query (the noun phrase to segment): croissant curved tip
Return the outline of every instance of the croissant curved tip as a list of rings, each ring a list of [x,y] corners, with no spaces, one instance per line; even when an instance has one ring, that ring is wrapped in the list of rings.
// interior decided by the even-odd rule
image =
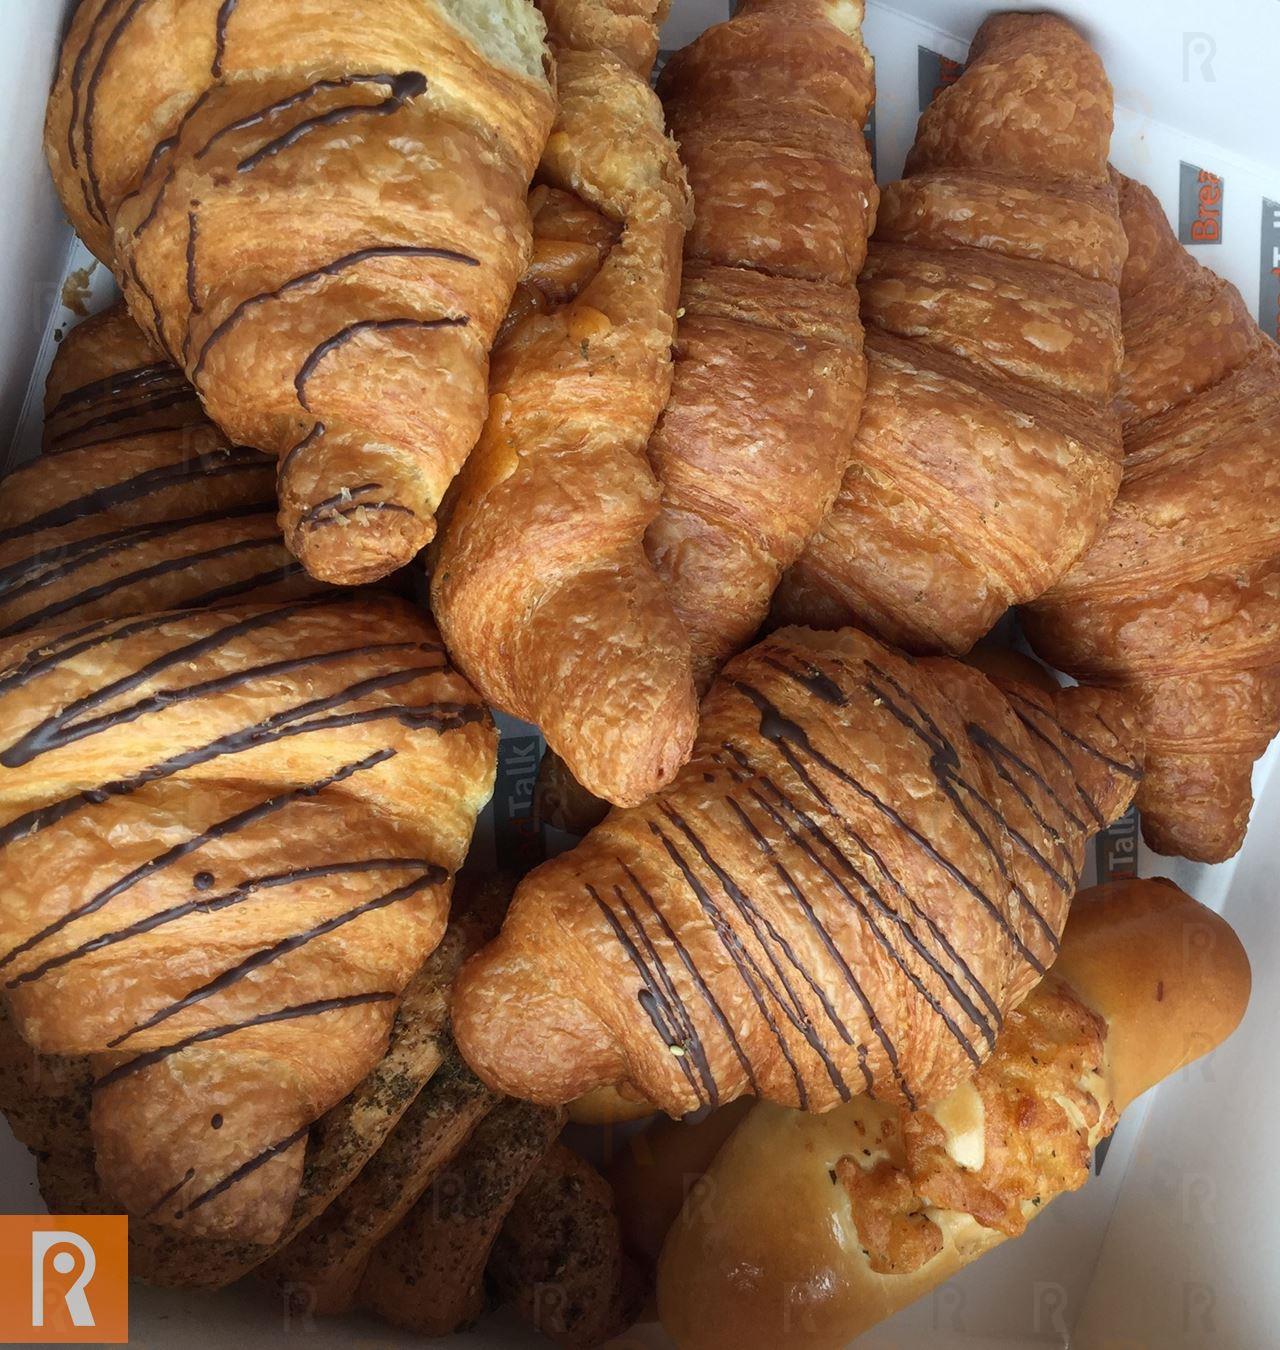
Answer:
[[[515,948],[507,929],[464,965],[454,985],[451,1003],[453,1033],[460,1052],[475,1074],[492,1089],[546,1106],[561,1106],[596,1088],[618,1081],[626,1070],[615,1039],[590,1009],[573,997],[572,984],[542,963],[527,961]]]
[[[336,585],[362,585],[377,582],[408,563],[434,538],[435,519],[426,520],[392,503],[380,503],[365,507],[354,501],[334,510],[328,518],[308,519],[310,512],[290,520],[290,513],[282,511],[280,522],[288,547],[314,579]]]

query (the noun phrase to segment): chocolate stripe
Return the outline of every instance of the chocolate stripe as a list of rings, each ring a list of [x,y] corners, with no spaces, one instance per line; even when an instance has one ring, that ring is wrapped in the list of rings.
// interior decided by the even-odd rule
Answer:
[[[429,727],[441,735],[488,719],[487,709],[477,705],[440,703],[419,707],[392,704],[352,713],[312,716],[341,707],[373,692],[421,678],[423,671],[415,669],[363,681],[332,696],[318,699],[283,712],[193,750],[177,754],[130,777],[79,792],[41,808],[20,815],[0,829],[0,847],[4,847],[63,820],[82,807],[102,804],[113,797],[129,794],[151,783],[214,759],[269,745],[281,740],[318,731],[340,729],[382,720],[396,720],[408,728]]]
[[[381,244],[349,253],[324,266],[295,276],[274,289],[261,292],[240,302],[210,334],[202,346],[191,377],[193,383],[198,382],[210,351],[249,311],[272,300],[281,298],[322,278],[331,278],[367,261],[386,258],[428,258],[449,261],[469,266],[479,266],[479,260],[469,255],[446,248],[396,244]]]
[[[632,963],[645,987],[638,993],[638,1001],[648,1016],[660,1038],[669,1051],[679,1048],[687,1049],[683,1036],[676,1034],[666,1020],[663,1010],[670,1011],[662,994],[655,984],[653,975],[635,943],[630,938],[617,917],[592,885],[587,882],[586,889],[610,927],[619,945]],[[686,1055],[680,1055],[677,1061],[695,1096],[701,1103],[704,1099]]]
[[[105,512],[143,497],[194,481],[259,470],[263,467],[263,458],[258,451],[235,448],[210,455],[200,455],[176,464],[163,465],[143,472],[110,487],[94,490],[15,526],[0,531],[0,545],[39,530],[70,524],[95,514]]]
[[[915,1098],[901,1070],[897,1048],[877,1014],[872,1002],[842,956],[837,953],[841,966],[867,1017],[871,1029],[883,1048],[898,1086],[909,1105],[915,1106]],[[751,786],[747,790],[750,797],[809,859],[834,881],[838,890],[842,890],[855,908],[860,908],[857,900],[844,889],[813,849],[790,825],[755,787]],[[730,743],[726,743],[724,749],[735,758],[751,776],[769,787],[778,801],[809,826],[818,827],[803,811],[795,806],[768,778],[754,770],[744,753]],[[867,925],[882,944],[887,942],[874,923]],[[894,954],[891,944],[887,944],[892,958]]]
[[[50,449],[46,453],[60,453],[59,447],[65,442],[90,431],[149,416],[155,413],[196,401],[196,393],[189,385],[178,388],[160,388],[144,397],[130,402],[110,413],[95,417],[68,428],[62,429],[48,436]],[[125,433],[121,432],[119,437],[123,438]]]
[[[356,994],[295,1005],[256,1015],[243,1021],[204,1029],[175,1043],[145,1052],[117,1066],[93,1083],[94,1090],[102,1090],[127,1076],[150,1067],[195,1045],[222,1038],[250,1028],[313,1016],[350,1007],[396,1000],[401,996],[394,991],[380,991],[370,993]]]
[[[1047,710],[1013,690],[1007,690],[1005,696],[1017,700],[1053,722],[1062,736],[1076,746],[1111,769],[1136,781],[1142,780],[1142,770],[1136,766],[1114,758],[1106,754],[1069,729],[1057,715]],[[1093,713],[1096,719],[1101,720],[1095,709]]]
[[[306,387],[319,365],[331,354],[366,332],[390,332],[408,329],[430,331],[467,326],[469,319],[466,315],[425,320],[410,318],[400,318],[381,320],[363,320],[350,324],[315,347],[303,363],[295,377],[294,383],[300,405],[308,411],[312,411],[306,393]]]
[[[166,1021],[198,1003],[221,994],[252,973],[367,915],[395,905],[447,880],[449,874],[442,868],[430,865],[422,877],[332,917],[308,929],[280,940],[253,954],[181,998],[163,1007],[146,1019],[107,1042],[108,1048],[114,1049],[125,1041]]]
[[[400,111],[408,102],[424,93],[428,84],[426,76],[419,72],[409,71],[384,79],[389,86],[389,96],[382,103],[374,105],[346,105],[304,120],[239,162],[236,169],[240,173],[250,173],[266,160],[290,148],[316,130],[330,127],[359,116],[386,116]]]
[[[630,867],[619,859],[619,864],[637,895],[643,900],[669,942],[741,1066],[754,1092],[758,1095],[759,1090],[749,1058],[744,1051],[733,1027],[699,969],[690,952],[661,908]],[[719,1104],[718,1088],[712,1079],[711,1084],[713,1104]],[[691,1028],[693,1023],[691,1016],[687,1022]]]
[[[122,395],[148,389],[155,385],[171,385],[183,379],[181,372],[169,361],[160,361],[114,373],[95,381],[74,388],[63,394],[47,413],[46,420],[50,421],[85,403],[109,402]]]
[[[179,518],[147,522],[73,540],[34,553],[0,569],[0,600],[9,605],[27,593],[65,579],[70,573],[80,570],[116,553],[186,529],[228,520],[242,519],[275,513],[275,501],[260,501],[233,507],[222,507]]]
[[[102,934],[72,949],[54,956],[7,982],[5,987],[11,989],[37,981],[49,973],[96,952],[146,934],[195,914],[208,915],[233,907],[261,892],[312,880],[345,874],[406,868],[422,869],[431,866],[428,859],[375,858],[331,863],[248,879],[231,890],[212,897],[200,896],[152,914],[125,927]]]
[[[223,77],[229,24],[238,4],[238,0],[223,0],[217,15],[215,31],[215,53],[211,67],[211,74],[215,81]]]
[[[224,839],[296,802],[314,797],[331,787],[392,758],[396,752],[387,748],[350,763],[313,782],[268,799],[222,820],[137,867],[20,943],[0,959],[1,970],[19,956],[59,933],[76,920],[94,913],[141,882],[211,844]]]
[[[768,960],[786,997],[782,998],[752,958],[752,965],[765,987],[788,1019],[823,1063],[833,1087],[843,1101],[849,1100],[851,1094],[838,1067],[832,1059],[801,999],[793,988],[777,955],[779,950],[795,971],[803,971],[802,965],[787,940],[716,860],[702,839],[678,812],[659,800],[658,808],[694,848],[702,862],[716,878],[721,888],[747,924]]]
[[[76,718],[151,680],[172,667],[193,663],[195,659],[222,645],[221,633],[166,654],[126,677],[121,678],[69,704],[22,735],[0,754],[0,765],[9,768],[21,767],[41,754],[64,748],[75,741],[126,725],[142,717],[199,698],[216,695],[253,682],[374,653],[436,652],[437,645],[399,642],[342,648],[247,667],[191,685],[162,690],[131,705],[77,724]],[[438,667],[415,668],[423,675],[440,672]]]
[[[0,630],[0,638],[7,638],[56,619],[60,616],[118,591],[175,572],[189,569],[199,564],[262,549],[278,551],[281,545],[277,537],[243,539],[214,548],[166,559],[131,573],[122,573],[109,580],[67,597],[29,615]],[[0,754],[0,764],[5,761]]]
[[[175,1219],[181,1219],[187,1213],[212,1201],[276,1157],[286,1152],[309,1133],[314,1122],[308,1122],[281,1140],[270,1146],[237,1168],[218,1182],[199,1194],[182,1209],[175,1212]]]
[[[792,1055],[785,1035],[772,1016],[761,986],[769,992],[780,1007],[782,1001],[712,899],[678,848],[655,822],[649,820],[648,828],[658,839],[681,873],[704,914],[709,920],[724,950],[737,970],[744,987],[752,999],[791,1071],[801,1109],[808,1105],[808,1093],[802,1074]]]

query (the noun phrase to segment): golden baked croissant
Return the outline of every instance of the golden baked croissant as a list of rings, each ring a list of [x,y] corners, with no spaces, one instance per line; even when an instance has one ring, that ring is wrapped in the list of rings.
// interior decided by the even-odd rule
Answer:
[[[536,724],[586,788],[614,803],[635,804],[671,778],[690,751],[698,717],[688,643],[666,590],[644,554],[644,533],[657,508],[658,490],[644,450],[668,391],[687,192],[674,145],[664,134],[658,101],[643,80],[612,55],[561,47],[554,31],[561,109],[539,171],[543,183],[580,199],[622,227],[593,277],[571,266],[557,278],[568,303],[548,309],[557,289],[544,280],[541,298],[521,296],[522,313],[494,353],[490,418],[450,497],[433,565],[432,608],[454,658],[490,702]],[[606,240],[546,201],[580,240],[568,261],[599,258]]]
[[[947,659],[913,662],[852,629],[828,634],[788,628],[730,662],[707,695],[696,752],[672,785],[638,808],[615,811],[579,845],[524,878],[499,938],[464,966],[452,998],[454,1033],[467,1061],[491,1086],[544,1103],[568,1102],[596,1086],[619,1083],[674,1115],[745,1094],[818,1111],[866,1089],[887,1100],[925,1101],[951,1088],[987,1056],[1003,1019],[1051,965],[1089,837],[1127,807],[1139,777],[1133,719],[1123,698],[1108,691],[1069,689],[1051,695],[1025,685],[996,685],[976,670]]]
[[[299,597],[321,589],[284,548],[277,529],[273,462],[259,451],[230,445],[203,415],[193,389],[142,333],[121,305],[72,329],[60,347],[47,387],[44,455],[6,478],[0,500],[0,640],[42,625],[76,622],[175,608]]]
[[[680,1350],[728,1350],[746,1344],[768,1345],[771,1350],[840,1350],[873,1325],[920,1297],[1009,1237],[1017,1237],[1050,1200],[1087,1182],[1092,1151],[1135,1097],[1220,1044],[1238,1026],[1248,1002],[1251,980],[1247,953],[1226,922],[1164,880],[1130,880],[1084,892],[1074,903],[1058,963],[1046,981],[1011,1015],[993,1056],[971,1082],[915,1114],[862,1097],[823,1116],[803,1116],[767,1104],[755,1105],[722,1145],[715,1116],[700,1126],[662,1126],[637,1151],[625,1191],[670,1194],[676,1177],[689,1198],[670,1230],[659,1267],[658,1304],[663,1324]],[[690,1168],[696,1134],[709,1133],[709,1157]],[[642,1234],[660,1218],[641,1201]]]
[[[850,458],[866,379],[855,281],[864,261],[878,195],[862,130],[874,101],[874,66],[861,38],[864,0],[746,0],[730,21],[710,29],[666,65],[658,86],[694,190],[695,222],[687,240],[674,385],[648,452],[663,487],[662,509],[648,532],[648,546],[692,640],[696,678],[704,689],[722,662],[750,641],[767,613],[771,593],[830,507]]]
[[[0,982],[18,1028],[38,1052],[90,1058],[96,1075],[92,1122],[97,1168],[106,1190],[131,1214],[194,1234],[268,1244],[285,1226],[298,1193],[307,1137],[314,1121],[350,1091],[383,1054],[401,991],[442,937],[451,883],[495,774],[495,733],[486,709],[449,664],[433,629],[415,608],[389,597],[362,596],[165,613],[35,630],[0,647]]]
[[[432,536],[439,499],[479,434],[486,410],[486,354],[528,254],[527,186],[554,114],[539,17],[528,0],[447,4],[440,0],[85,0],[72,17],[49,106],[45,149],[65,208],[87,244],[114,269],[134,315],[194,382],[210,414],[232,440],[279,456],[280,521],[289,547],[316,577],[344,583],[376,580],[410,559]]]
[[[855,621],[910,649],[963,652],[1011,605],[1041,595],[1085,551],[1106,518],[1120,482],[1120,435],[1112,405],[1121,357],[1118,285],[1126,248],[1107,164],[1112,127],[1112,92],[1098,57],[1066,21],[1047,15],[1011,14],[988,19],[975,38],[967,71],[924,112],[903,180],[884,188],[877,227],[860,283],[869,367],[867,394],[851,467],[832,511],[778,591],[777,620],[837,627]]]
[[[1025,615],[1026,628],[1037,649],[1062,670],[1086,681],[1132,691],[1149,740],[1147,775],[1137,797],[1146,841],[1157,851],[1214,863],[1235,854],[1243,840],[1250,812],[1252,766],[1280,727],[1280,348],[1260,331],[1235,288],[1200,265],[1180,247],[1154,196],[1138,183],[1122,180],[1122,215],[1131,246],[1122,295],[1126,354],[1120,394],[1125,433],[1125,477],[1114,515],[1082,561]]]

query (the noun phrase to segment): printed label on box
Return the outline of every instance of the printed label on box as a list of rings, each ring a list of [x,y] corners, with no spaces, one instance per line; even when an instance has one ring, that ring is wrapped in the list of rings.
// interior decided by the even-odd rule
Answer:
[[[964,63],[921,46],[918,50],[918,86],[920,111],[927,108],[939,91],[955,83],[965,69]]]
[[[1119,879],[1137,876],[1138,844],[1140,829],[1137,808],[1132,806],[1127,813],[1098,835],[1095,841],[1097,878],[1099,884]]]
[[[497,773],[493,801],[495,851],[498,868],[526,871],[542,862],[545,856],[540,827],[534,816],[534,791],[538,769],[544,747],[540,736],[535,733],[520,734],[503,726],[499,749]]]
[[[1224,186],[1222,178],[1208,170],[1182,161],[1180,169],[1179,212],[1179,241],[1185,245],[1207,244],[1221,245],[1223,241],[1223,224]]]
[[[1265,333],[1280,340],[1280,202],[1264,198],[1263,203],[1260,284],[1259,323]]]

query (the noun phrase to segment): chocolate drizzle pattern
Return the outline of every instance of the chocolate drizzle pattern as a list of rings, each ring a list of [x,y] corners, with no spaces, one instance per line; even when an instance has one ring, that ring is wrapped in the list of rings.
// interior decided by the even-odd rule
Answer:
[[[271,8],[217,0],[191,6],[173,34],[171,8],[154,0],[94,0],[68,29],[51,98],[49,156],[64,203],[86,241],[115,271],[131,308],[236,440],[259,445],[280,461],[308,431],[269,411],[293,388],[299,407],[339,425],[354,479],[381,475],[387,497],[355,510],[316,507],[343,485],[337,448],[317,466],[316,483],[281,492],[281,529],[287,545],[316,577],[351,585],[377,579],[409,561],[432,535],[439,499],[479,434],[489,349],[519,271],[528,229],[524,197],[555,108],[548,80],[497,66],[475,89],[459,72],[477,58],[436,37],[440,14],[406,15],[397,54],[381,61],[337,33],[284,33]],[[362,399],[361,373],[376,339],[399,359],[383,363],[387,397]],[[326,175],[350,172],[353,193],[369,193],[363,210],[349,193],[331,204]],[[147,412],[190,400],[188,389],[161,390]],[[88,425],[57,432],[68,449],[95,436]],[[161,63],[155,86],[132,101],[128,83],[147,84],[149,62]],[[416,337],[432,333],[445,349],[441,360]],[[124,409],[111,409],[100,427],[111,430]],[[269,347],[286,359],[260,360]]]
[[[143,337],[120,312],[99,317],[62,347],[46,437],[57,458],[22,472],[43,475],[23,518],[12,509],[0,534],[0,636],[8,642],[0,682],[0,772],[8,804],[0,825],[0,981],[10,1001],[91,1054],[102,1110],[143,1110],[168,1121],[130,1162],[121,1204],[160,1223],[236,1204],[234,1189],[309,1130],[296,1125],[355,1083],[394,1012],[404,980],[438,929],[458,853],[457,825],[428,829],[411,808],[386,816],[382,804],[406,774],[460,774],[461,790],[478,799],[493,752],[488,713],[450,667],[436,634],[417,613],[388,598],[319,594],[284,549],[275,526],[272,458],[245,447],[223,446],[176,367],[147,357]],[[186,1054],[203,1074],[238,1082],[249,1029],[255,1065],[309,1020],[329,1019],[326,1062],[318,1084],[283,1089],[289,1143],[281,1147],[272,1117],[215,1111],[174,1091],[188,1076],[144,1072]],[[165,420],[179,403],[192,409],[207,452],[193,455]],[[192,217],[189,281],[193,310],[200,306],[199,227]],[[247,751],[291,741],[279,759],[243,761]],[[224,1150],[199,1161],[212,1121]],[[91,380],[65,379],[85,352]],[[252,608],[219,610],[243,594],[259,601]],[[119,355],[119,369],[103,375],[102,355]],[[156,599],[178,607],[147,614]],[[287,993],[271,1006],[273,980]]]
[[[469,968],[455,996],[455,1026],[468,1058],[485,1072],[491,1043],[529,1043],[539,1027],[520,1012],[522,981],[537,985],[537,1018],[558,1016],[545,991],[564,983],[582,1018],[593,1014],[621,1057],[619,1076],[673,1115],[748,1092],[786,1105],[819,1111],[862,1091],[915,1106],[951,1089],[990,1055],[1010,1008],[1053,960],[1091,825],[1070,794],[1078,787],[1105,821],[1121,814],[1133,792],[1125,756],[1136,741],[1122,701],[1086,689],[1023,695],[1057,753],[1052,756],[1021,728],[1015,695],[956,662],[911,662],[855,630],[821,634],[799,629],[782,631],[732,662],[707,696],[695,755],[673,783],[639,807],[614,811],[573,851],[540,868],[522,884],[501,939]],[[502,1052],[490,1067],[506,1091],[546,1092],[536,1069]],[[643,1015],[625,1020],[616,1009],[620,992],[638,1000]],[[594,1086],[585,1066],[581,1083],[560,1076],[564,1090]],[[654,1055],[652,1036],[680,1054]],[[563,941],[574,965],[561,967]]]
[[[294,384],[300,405],[307,410],[312,410],[307,395],[307,385],[325,359],[365,333],[374,332],[381,333],[416,329],[422,331],[430,331],[467,326],[468,316],[455,316],[427,320],[408,318],[362,320],[348,325],[316,346],[303,362],[295,377]]]
[[[193,979],[149,987],[135,972],[123,1005],[94,1009],[95,1025],[103,1023],[96,1093],[167,1090],[141,1081],[145,1071],[176,1056],[219,1047],[234,1057],[237,1033],[396,1004],[398,988],[358,986],[381,978],[378,959],[353,969],[355,988],[266,1009],[256,1005],[264,973],[320,946],[331,963],[339,933],[367,930],[384,913],[403,911],[402,925],[439,911],[451,873],[439,860],[403,845],[426,842],[421,835],[373,829],[367,846],[356,832],[317,830],[302,813],[340,810],[351,794],[377,801],[384,789],[360,786],[417,745],[488,723],[488,712],[451,671],[438,640],[416,619],[399,638],[390,613],[371,630],[388,633],[382,642],[349,631],[364,605],[320,597],[240,612],[185,611],[89,623],[37,643],[0,676],[0,699],[26,711],[0,751],[0,770],[14,786],[29,772],[40,795],[0,827],[0,870],[15,876],[30,845],[47,859],[61,854],[59,829],[83,839],[82,811],[103,816],[92,830],[110,832],[117,805],[143,788],[181,778],[194,768],[289,737],[361,727],[360,754],[301,785],[254,790],[254,773],[233,766],[203,784],[214,809],[223,800],[211,786],[225,780],[235,791],[221,816],[197,806],[183,837],[121,867],[109,862],[87,895],[57,880],[64,901],[10,940],[0,962],[6,988],[14,998],[58,997],[126,968],[139,973],[162,952],[208,948]],[[94,747],[89,762],[109,762],[127,728],[180,712],[190,726],[218,707],[247,709],[246,722],[184,749],[179,731],[175,751],[92,787],[56,767],[86,743]],[[141,1207],[171,1222],[209,1205],[308,1133],[310,1120],[282,1142],[245,1137],[246,1160],[224,1174],[173,1160],[170,1174],[182,1179]],[[285,865],[252,867],[258,849],[276,863],[280,839],[296,840]],[[177,797],[175,822],[188,819],[190,798]],[[380,744],[379,726],[402,728]],[[173,1025],[169,1040],[156,1045],[156,1032]],[[113,531],[108,548],[130,535]]]

